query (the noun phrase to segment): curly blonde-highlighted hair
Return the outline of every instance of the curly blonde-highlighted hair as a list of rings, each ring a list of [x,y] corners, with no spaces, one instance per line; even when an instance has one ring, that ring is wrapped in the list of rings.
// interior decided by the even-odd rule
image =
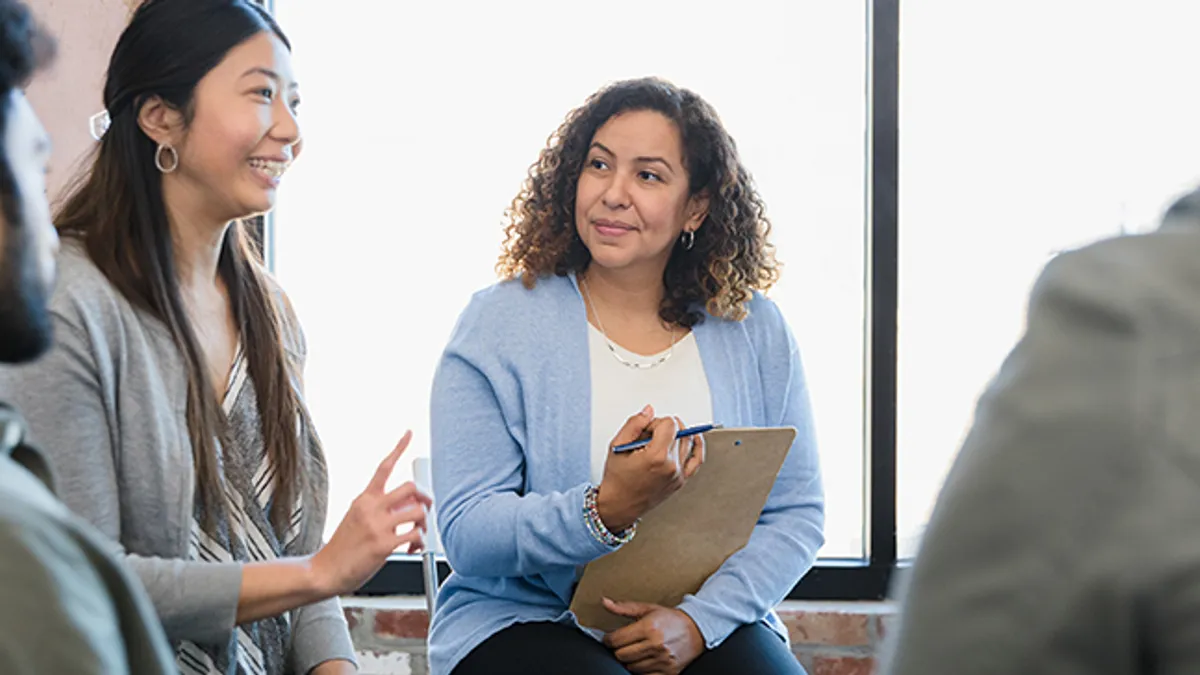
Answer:
[[[767,291],[779,278],[779,267],[768,239],[770,225],[749,173],[741,164],[735,145],[713,108],[696,94],[655,77],[615,82],[592,95],[583,105],[570,112],[530,169],[524,185],[506,213],[506,241],[496,270],[504,279],[521,279],[526,288],[533,288],[539,278],[585,272],[592,257],[578,234],[575,221],[576,187],[595,133],[611,118],[625,112],[648,110],[660,113],[676,124],[682,139],[683,161],[689,176],[689,198],[704,194],[709,198],[708,215],[696,233],[691,250],[676,242],[663,275],[665,294],[659,315],[667,323],[690,327],[703,320],[704,311],[723,319],[742,320],[754,291]]]

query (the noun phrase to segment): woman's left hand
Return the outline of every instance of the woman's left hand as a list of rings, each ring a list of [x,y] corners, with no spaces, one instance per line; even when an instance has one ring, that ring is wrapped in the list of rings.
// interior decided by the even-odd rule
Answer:
[[[694,621],[681,610],[651,604],[632,602],[617,602],[604,598],[605,609],[617,615],[635,619],[635,623],[607,634],[604,639],[604,644],[613,651],[616,657],[629,671],[640,675],[649,674],[677,675],[704,652],[704,640]]]

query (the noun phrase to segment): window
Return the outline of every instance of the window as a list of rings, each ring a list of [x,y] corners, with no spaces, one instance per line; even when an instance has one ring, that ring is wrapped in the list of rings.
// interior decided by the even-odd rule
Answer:
[[[554,2],[526,1],[477,5],[467,15],[454,5],[360,0],[335,13],[316,0],[277,0],[276,14],[295,45],[295,65],[303,94],[304,153],[286,179],[272,234],[274,266],[305,324],[309,346],[306,389],[309,405],[327,447],[331,476],[329,525],[331,529],[406,427],[417,433],[399,473],[403,479],[413,456],[428,452],[428,394],[434,369],[455,320],[473,292],[492,283],[502,235],[501,217],[539,151],[566,113],[607,81],[656,73],[701,94],[720,111],[767,203],[785,276],[771,295],[781,305],[803,349],[814,405],[828,495],[826,558],[864,557],[864,332],[866,5],[862,3],[797,3],[786,0],[750,0],[716,18],[687,1],[610,3],[601,17],[593,9]]]
[[[899,247],[898,528],[900,557],[913,556],[933,500],[972,420],[975,402],[1023,330],[1025,307],[1031,285],[1050,256],[1099,238],[1154,229],[1165,206],[1200,180],[1200,138],[1195,133],[1195,98],[1187,84],[1199,50],[1189,30],[1200,21],[1200,5],[1182,0],[1165,3],[1088,3],[1083,1],[982,3],[926,0],[901,4],[900,176]]]
[[[690,2],[610,2],[603,17],[548,1],[522,0],[476,8],[470,16],[441,7],[358,0],[354,12],[328,13],[314,0],[278,0],[278,15],[296,44],[296,64],[305,92],[306,158],[292,170],[270,233],[274,264],[306,324],[309,340],[308,399],[331,456],[331,528],[403,428],[418,432],[410,456],[427,452],[428,388],[440,350],[470,293],[493,282],[503,212],[545,140],[567,111],[609,80],[657,73],[702,94],[720,111],[768,203],[785,278],[773,292],[804,349],[828,491],[827,546],[793,598],[867,598],[883,596],[895,560],[912,557],[947,468],[971,423],[976,400],[1022,332],[1029,286],[1052,255],[1102,237],[1150,230],[1172,199],[1200,181],[1200,137],[1193,133],[1189,67],[1198,55],[1188,28],[1200,21],[1200,6],[1184,0],[1146,5],[1020,0],[997,6],[940,0],[825,3],[749,0],[720,15],[720,30]],[[375,590],[419,592],[419,573],[399,561],[388,566]],[[331,48],[349,57],[330,61]]]

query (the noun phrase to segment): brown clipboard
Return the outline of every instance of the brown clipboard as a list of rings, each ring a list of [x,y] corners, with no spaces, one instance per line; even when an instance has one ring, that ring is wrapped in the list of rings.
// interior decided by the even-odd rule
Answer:
[[[576,588],[570,607],[581,625],[610,632],[633,621],[607,612],[602,603],[604,596],[617,601],[633,601],[676,607],[686,595],[695,593],[722,564],[748,542],[797,432],[793,427],[774,428],[742,428],[714,430],[705,434],[706,456],[704,464],[680,491],[641,518],[635,538],[618,550],[588,564]]]

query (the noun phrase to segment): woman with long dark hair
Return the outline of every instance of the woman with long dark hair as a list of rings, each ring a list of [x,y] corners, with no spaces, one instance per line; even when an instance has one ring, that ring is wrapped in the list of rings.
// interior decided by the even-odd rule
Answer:
[[[301,138],[296,115],[299,97],[287,38],[265,9],[245,0],[148,0],[136,11],[113,51],[103,95],[109,123],[88,170],[80,177],[55,215],[61,237],[60,280],[51,302],[58,344],[37,364],[0,371],[0,392],[26,410],[33,436],[50,452],[66,503],[118,543],[155,603],[184,673],[353,673],[354,653],[336,596],[356,590],[398,547],[419,550],[428,500],[410,482],[388,493],[383,487],[409,436],[387,458],[327,544],[322,546],[327,487],[325,460],[302,399],[303,336],[284,294],[266,271],[243,219],[272,209],[279,182],[299,151]]]

